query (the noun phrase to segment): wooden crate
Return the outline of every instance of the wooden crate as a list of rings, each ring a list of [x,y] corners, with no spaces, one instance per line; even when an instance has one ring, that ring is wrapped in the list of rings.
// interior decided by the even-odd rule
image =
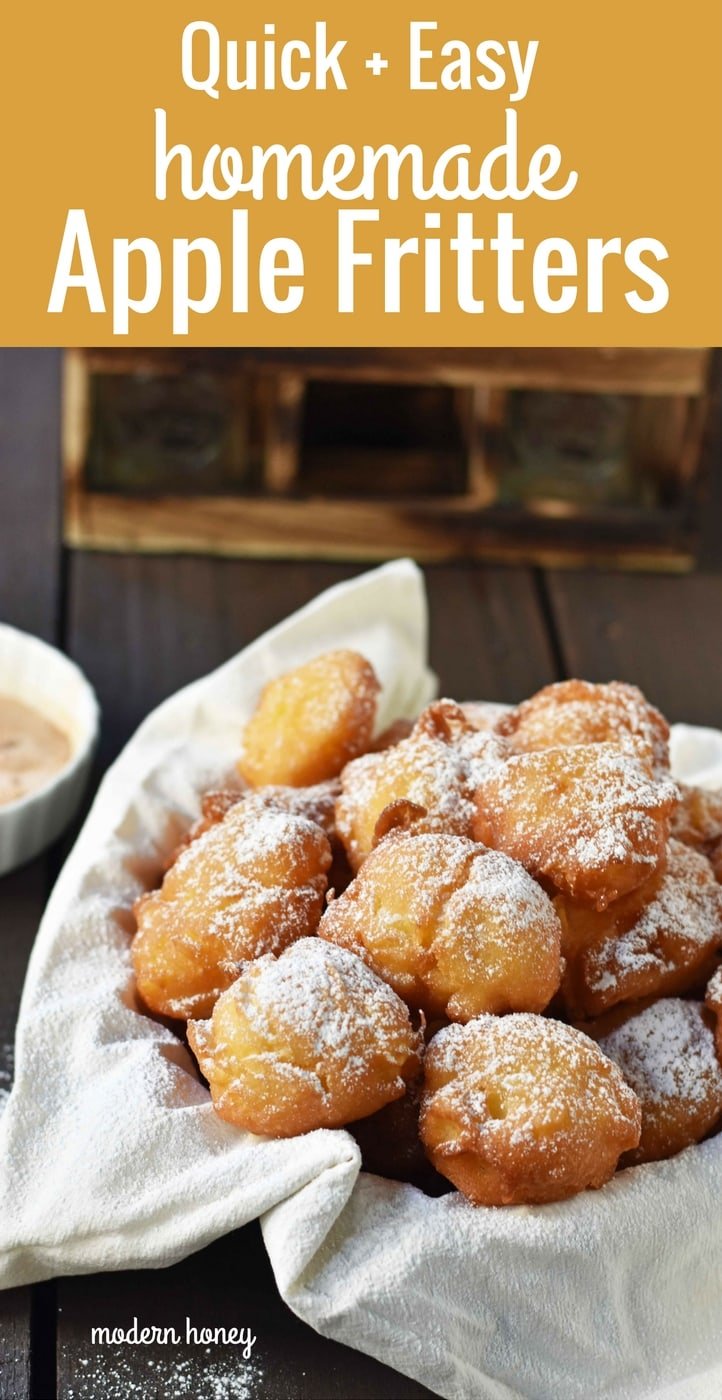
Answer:
[[[473,558],[534,562],[550,566],[591,564],[684,569],[693,566],[706,480],[717,444],[715,402],[717,377],[709,350],[544,349],[412,350],[339,351],[66,351],[63,414],[66,542],[73,547],[117,550],[188,551],[247,556],[375,560],[408,553],[424,561]],[[87,476],[91,433],[90,391],[96,376],[167,376],[177,381],[207,371],[228,386],[228,402],[247,415],[241,432],[246,458],[228,467],[229,489],[139,492],[92,489]],[[515,501],[504,495],[510,479],[504,445],[514,404],[534,393],[628,397],[629,470],[635,483],[647,481],[655,498],[618,504],[561,497],[544,490]],[[367,403],[369,386],[440,386],[448,394],[463,462],[463,484],[446,493],[432,475],[439,470],[440,449],[421,442],[406,450],[360,449],[351,444],[315,452],[315,477],[325,489],[314,489],[313,451],[304,448],[303,421],[310,394],[337,385],[364,386]],[[352,486],[380,473],[392,489],[376,497]],[[337,462],[344,485],[341,495],[329,490]]]

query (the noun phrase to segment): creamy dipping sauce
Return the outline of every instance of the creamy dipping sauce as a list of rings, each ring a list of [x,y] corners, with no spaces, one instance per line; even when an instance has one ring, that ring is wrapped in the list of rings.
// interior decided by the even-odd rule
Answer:
[[[46,785],[70,760],[72,751],[69,736],[33,707],[13,698],[0,694],[0,806],[14,802]]]

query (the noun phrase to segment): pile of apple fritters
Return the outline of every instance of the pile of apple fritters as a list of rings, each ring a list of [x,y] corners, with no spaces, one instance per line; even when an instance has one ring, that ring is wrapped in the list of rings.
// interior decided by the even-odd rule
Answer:
[[[617,1168],[667,1158],[714,1132],[722,1120],[722,794],[679,786],[669,776],[668,723],[633,685],[571,680],[548,686],[514,709],[443,699],[377,735],[378,680],[368,660],[349,650],[319,656],[267,685],[246,728],[234,783],[203,798],[201,815],[171,859],[160,887],[140,897],[132,953],[139,995],[149,1012],[188,1022],[187,1035],[220,1117],[253,1133],[286,1136],[352,1124],[368,1168],[436,1190],[441,1175],[477,1204],[543,1203],[603,1185]]]

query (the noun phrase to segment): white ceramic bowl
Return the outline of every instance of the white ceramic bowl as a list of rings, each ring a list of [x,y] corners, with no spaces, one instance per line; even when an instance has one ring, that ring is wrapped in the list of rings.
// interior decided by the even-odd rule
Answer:
[[[58,837],[70,823],[79,806],[88,776],[99,727],[99,710],[94,691],[78,667],[60,652],[39,639],[0,623],[0,694],[30,704],[64,730],[70,738],[71,756],[67,763],[47,784],[15,802],[0,806],[0,876],[35,857]]]

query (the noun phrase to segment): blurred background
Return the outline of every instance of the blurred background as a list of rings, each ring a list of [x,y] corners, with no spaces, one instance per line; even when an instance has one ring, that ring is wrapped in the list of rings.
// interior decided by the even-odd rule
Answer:
[[[700,556],[704,504],[712,484],[705,451],[717,367],[709,350],[376,350],[364,351],[71,351],[63,355],[61,397],[65,538],[72,547],[198,550],[242,556],[378,559],[408,552],[425,561],[477,558],[682,569]]]

